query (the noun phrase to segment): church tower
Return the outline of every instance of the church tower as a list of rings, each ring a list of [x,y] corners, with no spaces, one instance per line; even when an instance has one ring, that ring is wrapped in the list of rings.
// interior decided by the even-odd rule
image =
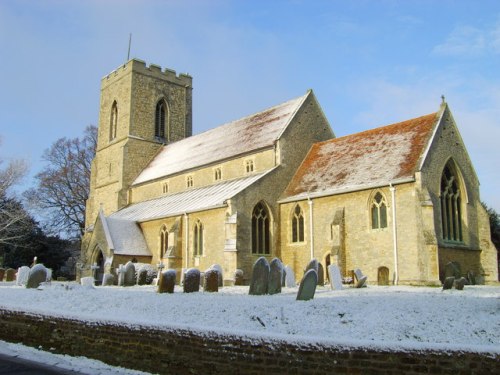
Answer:
[[[142,60],[132,59],[102,79],[101,86],[97,149],[95,157],[92,163],[90,192],[86,212],[86,229],[94,224],[100,208],[108,215],[127,205],[127,193],[131,183],[163,145],[188,137],[192,135],[192,77],[185,74],[177,75],[175,71],[167,69],[162,71],[161,67],[152,64],[148,66]]]

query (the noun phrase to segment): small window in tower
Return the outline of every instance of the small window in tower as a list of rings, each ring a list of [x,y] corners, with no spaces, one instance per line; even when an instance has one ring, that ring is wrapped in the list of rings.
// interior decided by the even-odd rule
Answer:
[[[110,129],[109,140],[111,141],[115,139],[117,134],[117,124],[118,114],[117,103],[115,100],[112,105],[111,111],[110,122]]]
[[[254,171],[254,164],[253,160],[246,160],[245,163],[246,173],[250,173]]]
[[[167,194],[169,190],[169,187],[168,182],[163,182],[162,185],[162,190],[163,194]]]
[[[193,177],[191,176],[187,176],[186,181],[186,185],[189,189],[189,187],[193,187]]]
[[[222,179],[222,175],[221,168],[215,168],[214,171],[214,177],[215,181],[218,181]]]
[[[162,141],[168,140],[168,109],[166,101],[162,99],[156,104],[155,117],[155,138]]]

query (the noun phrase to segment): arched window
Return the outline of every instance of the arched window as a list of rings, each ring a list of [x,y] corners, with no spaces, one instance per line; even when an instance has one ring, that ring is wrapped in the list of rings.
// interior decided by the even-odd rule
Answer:
[[[168,182],[163,182],[162,185],[162,190],[163,194],[167,194],[169,191],[169,186]]]
[[[296,243],[297,242],[303,242],[304,240],[304,219],[302,211],[300,206],[297,204],[295,207],[292,219],[292,242]]]
[[[449,162],[445,167],[441,179],[441,188],[440,194],[442,227],[443,239],[449,241],[455,241],[459,242],[463,241],[462,230],[462,198],[458,179],[453,164]]]
[[[269,215],[266,208],[262,203],[258,203],[255,207],[252,214],[252,254],[270,254],[270,222]]]
[[[250,173],[254,171],[254,164],[253,160],[246,160],[245,163],[245,167],[246,173]]]
[[[118,102],[114,101],[111,108],[110,124],[110,128],[109,139],[111,141],[115,139],[117,134],[117,126],[118,114],[117,103]]]
[[[385,198],[380,192],[377,192],[374,197],[371,206],[371,219],[372,229],[379,229],[387,227],[387,206]]]
[[[221,180],[222,176],[221,168],[216,168],[214,171],[214,177],[215,181]]]
[[[191,176],[187,176],[186,179],[186,185],[189,189],[189,187],[193,187],[193,177]]]
[[[168,136],[169,136],[168,131],[168,109],[166,101],[162,99],[156,104],[155,117],[155,137],[160,140],[164,141],[165,140],[169,141]]]
[[[202,222],[198,220],[195,224],[193,230],[193,250],[194,256],[202,256],[203,254],[203,227]]]
[[[167,253],[168,247],[168,236],[169,234],[166,226],[165,225],[161,228],[160,235],[160,253],[161,257],[165,257]]]

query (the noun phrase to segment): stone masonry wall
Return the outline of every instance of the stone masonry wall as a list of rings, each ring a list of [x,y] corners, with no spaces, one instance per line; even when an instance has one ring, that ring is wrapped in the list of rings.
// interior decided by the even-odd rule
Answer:
[[[51,352],[97,359],[112,365],[155,373],[198,374],[357,374],[365,373],[376,374],[418,374],[422,373],[443,374],[500,374],[500,361],[497,355],[449,350],[445,351],[429,350],[406,350],[392,351],[381,349],[343,346],[334,344],[292,343],[282,340],[266,338],[248,338],[231,335],[223,335],[211,332],[201,333],[183,329],[162,329],[140,326],[131,327],[103,322],[87,322],[11,311],[0,309],[0,339],[42,348]]]

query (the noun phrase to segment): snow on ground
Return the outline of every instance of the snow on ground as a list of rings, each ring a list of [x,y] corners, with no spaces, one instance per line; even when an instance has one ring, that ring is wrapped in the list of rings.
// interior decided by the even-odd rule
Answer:
[[[241,335],[250,338],[265,337],[300,342],[333,343],[348,346],[365,346],[395,349],[455,349],[500,354],[500,286],[466,286],[463,291],[427,287],[371,286],[362,289],[346,288],[340,291],[333,291],[326,287],[318,287],[315,298],[309,301],[295,301],[297,288],[284,288],[282,294],[270,296],[248,296],[248,287],[221,287],[218,293],[207,293],[203,292],[184,294],[178,286],[173,294],[156,294],[156,287],[149,286],[123,287],[84,287],[74,283],[63,283],[55,282],[38,289],[28,289],[4,282],[0,284],[0,308],[52,315],[88,321],[102,320],[131,325],[147,325],[157,327],[187,328],[207,334],[216,333]]]

